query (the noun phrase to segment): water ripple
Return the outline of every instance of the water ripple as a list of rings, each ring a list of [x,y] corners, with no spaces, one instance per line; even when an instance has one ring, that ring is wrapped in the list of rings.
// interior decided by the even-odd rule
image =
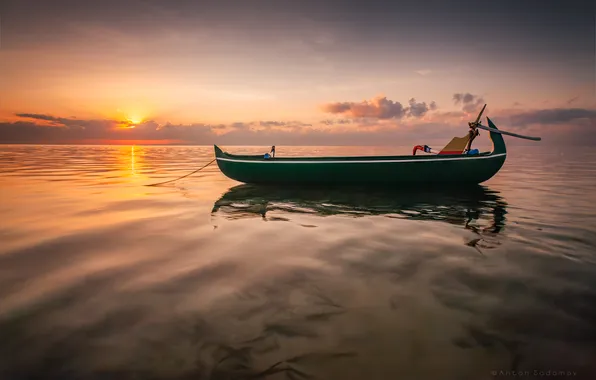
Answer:
[[[212,160],[212,147],[0,146],[0,379],[279,379],[492,378],[491,370],[575,370],[580,378],[596,378],[596,291],[596,214],[595,209],[596,153],[584,150],[512,147],[502,172],[483,185],[454,189],[296,188],[275,188],[241,185],[224,177],[214,165],[189,178],[160,187],[143,186],[183,175]],[[278,147],[278,155],[405,154],[411,147]],[[260,147],[234,147],[229,150],[246,153],[263,152]]]

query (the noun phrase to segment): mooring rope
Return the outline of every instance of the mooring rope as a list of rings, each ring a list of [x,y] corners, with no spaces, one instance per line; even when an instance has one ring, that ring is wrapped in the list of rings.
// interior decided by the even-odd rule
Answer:
[[[192,172],[175,179],[166,181],[164,182],[157,183],[146,185],[144,186],[156,186],[172,182],[176,181],[189,176],[205,168],[217,160],[215,159],[214,159],[202,167]]]

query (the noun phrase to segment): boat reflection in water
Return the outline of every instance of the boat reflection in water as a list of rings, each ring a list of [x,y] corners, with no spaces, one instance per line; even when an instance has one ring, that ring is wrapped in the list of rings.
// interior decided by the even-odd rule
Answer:
[[[495,238],[505,226],[507,202],[497,192],[480,185],[452,188],[431,189],[411,188],[403,190],[395,190],[384,188],[357,187],[343,188],[319,188],[279,187],[248,185],[239,185],[228,190],[214,205],[212,214],[230,220],[249,218],[258,218],[268,221],[291,221],[287,215],[303,213],[321,217],[340,215],[355,217],[380,216],[413,220],[440,221],[461,226],[477,234],[476,238],[465,243],[476,248],[492,248],[499,244]]]

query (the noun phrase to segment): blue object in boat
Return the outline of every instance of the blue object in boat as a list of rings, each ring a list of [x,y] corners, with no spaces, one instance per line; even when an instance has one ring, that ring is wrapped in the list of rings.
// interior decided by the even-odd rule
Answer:
[[[471,155],[475,155],[479,154],[479,150],[477,149],[472,149],[466,154]]]
[[[264,157],[265,159],[269,159],[271,157],[269,153],[265,153]]]

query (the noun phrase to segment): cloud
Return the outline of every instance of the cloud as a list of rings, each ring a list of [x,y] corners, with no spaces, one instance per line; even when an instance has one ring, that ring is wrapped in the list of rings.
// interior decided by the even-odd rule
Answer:
[[[576,96],[572,98],[567,101],[568,106],[569,105],[575,102],[579,99],[579,96]]]
[[[477,95],[474,95],[470,93],[455,93],[453,96],[454,103],[457,105],[461,105],[464,112],[471,113],[478,111],[481,105],[483,105],[485,102],[483,98]]]
[[[23,113],[17,113],[16,116],[23,118],[28,118],[40,120],[51,121],[58,121],[61,119],[48,115],[39,114]]]
[[[244,130],[245,129],[249,129],[254,123],[235,122],[235,123],[230,124],[230,128],[235,129],[240,129]]]
[[[210,125],[198,123],[187,125],[176,125],[169,123],[161,125],[151,120],[136,124],[126,120],[96,119],[84,119],[57,117],[49,115],[26,113],[20,113],[15,115],[30,120],[13,122],[0,122],[0,143],[62,143],[69,142],[74,143],[83,141],[90,142],[94,141],[139,140],[157,141],[166,140],[197,141],[213,135],[212,130],[221,129],[221,125]],[[51,124],[42,124],[38,122],[50,122]]]
[[[570,108],[559,108],[557,109],[548,109],[529,111],[521,113],[517,113],[510,116],[511,123],[515,125],[523,126],[535,124],[549,125],[567,123],[577,121],[582,119],[591,121],[596,128],[596,109]]]
[[[405,116],[418,117],[422,117],[427,113],[429,109],[436,109],[436,103],[433,101],[429,107],[426,103],[417,103],[413,97],[409,102],[410,107],[405,107],[399,102],[390,100],[383,96],[379,96],[370,100],[366,100],[361,102],[343,102],[327,103],[322,106],[323,111],[329,113],[342,115],[354,118],[371,118],[383,120],[384,119],[401,119]]]
[[[23,118],[45,121],[48,121],[52,125],[74,129],[78,128],[83,129],[93,128],[94,129],[101,129],[113,127],[129,127],[134,124],[128,120],[120,120],[122,121],[106,119],[92,119],[90,120],[73,118],[55,117],[51,115],[28,113],[17,113],[16,116]]]
[[[328,119],[320,121],[320,124],[327,125],[342,125],[349,124],[353,123],[353,120],[349,119],[338,119],[334,120],[330,119]]]
[[[182,124],[174,124],[170,123],[160,124],[153,120],[149,120],[135,124],[127,120],[95,119],[83,119],[59,117],[51,115],[28,113],[19,113],[15,115],[27,120],[12,122],[0,122],[0,143],[56,143],[86,141],[103,141],[154,140],[159,141],[168,140],[192,143],[210,142],[225,134],[244,132],[253,133],[259,130],[268,130],[283,129],[291,132],[313,125],[296,120],[290,121],[256,121],[213,124],[200,123]]]
[[[304,123],[297,121],[293,121],[286,123],[286,127],[298,128],[303,127],[311,127],[312,125],[313,124]]]
[[[418,74],[424,76],[430,75],[434,71],[427,69],[421,69],[423,70],[418,70],[414,72]]]
[[[268,128],[275,127],[285,127],[292,128],[309,127],[313,125],[311,124],[303,123],[299,121],[291,121],[287,122],[279,121],[260,121],[259,124],[262,127]]]
[[[390,100],[385,97],[378,96],[369,101],[355,102],[344,102],[328,103],[323,106],[323,110],[328,113],[337,114],[341,114],[356,118],[360,118],[367,117],[381,119],[389,119],[393,118],[398,119],[402,118],[407,112],[401,103]]]
[[[280,126],[284,126],[285,124],[284,122],[274,121],[260,121],[260,126],[265,127]]]
[[[433,110],[437,108],[436,104],[433,100],[429,106],[424,102],[420,103],[416,103],[416,101],[413,97],[409,101],[408,115],[410,116],[417,117],[421,117],[425,115],[428,111],[432,109]]]
[[[408,117],[381,119],[377,117],[342,118],[323,120],[310,129],[311,124],[300,121],[288,121],[270,120],[212,124],[202,123],[179,124],[161,123],[151,120],[140,123],[131,128],[119,120],[89,120],[28,113],[19,114],[24,119],[14,122],[0,122],[0,143],[134,143],[139,140],[143,143],[218,144],[266,145],[270,144],[287,145],[384,145],[398,141],[400,145],[414,143],[436,141],[440,144],[454,136],[461,136],[466,130],[467,115],[463,111],[445,112],[438,111],[429,114],[429,118]],[[571,108],[561,109],[523,110],[511,108],[499,111],[493,120],[504,129],[514,132],[516,128],[522,128],[528,125],[547,141],[585,144],[596,141],[596,109]],[[425,106],[412,98],[405,112],[417,115],[432,109],[432,103]],[[324,125],[333,125],[335,128],[315,128]],[[516,144],[520,142],[511,140]]]

